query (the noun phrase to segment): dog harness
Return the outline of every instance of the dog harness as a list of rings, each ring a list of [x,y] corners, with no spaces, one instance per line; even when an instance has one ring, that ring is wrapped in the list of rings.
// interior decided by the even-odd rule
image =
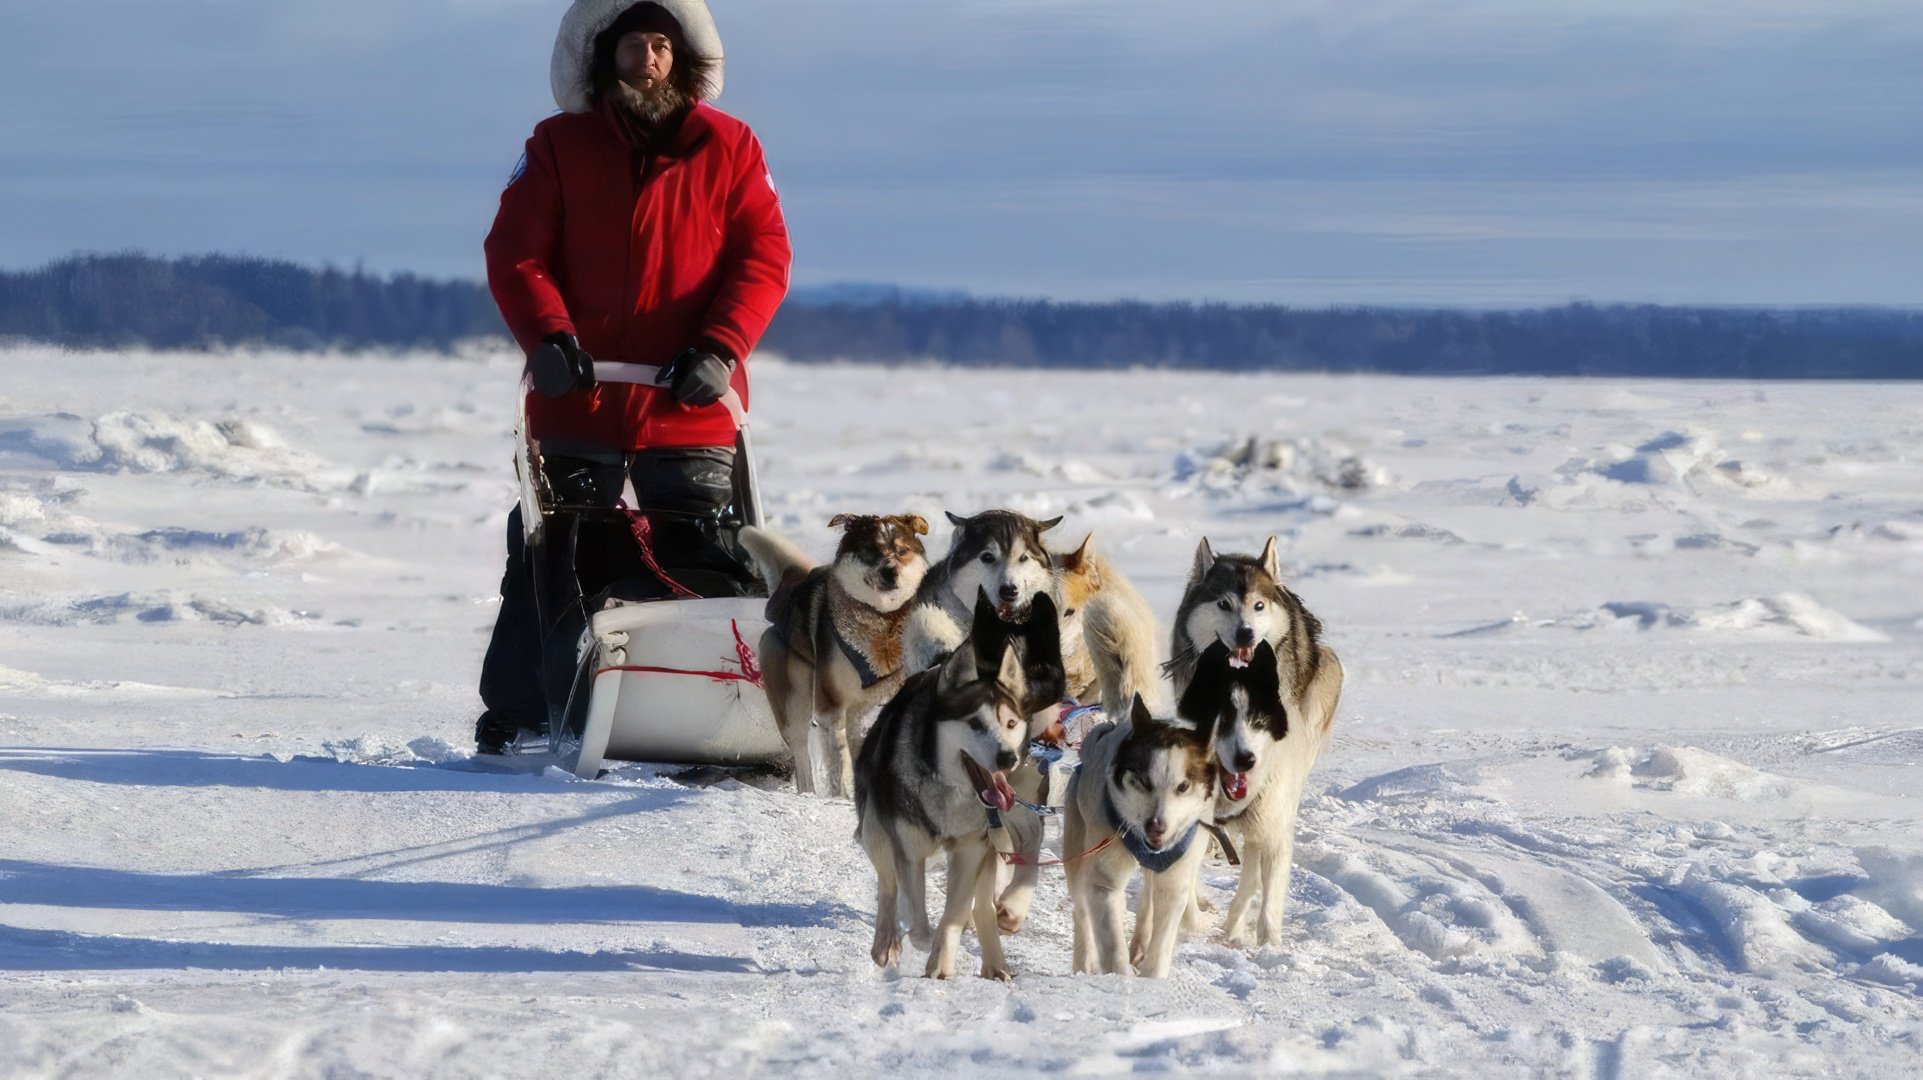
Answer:
[[[775,637],[785,647],[793,648],[792,635],[787,625],[788,613],[798,609],[806,616],[815,609],[815,605],[800,595],[802,588],[811,584],[808,578],[787,587],[778,587],[770,599],[766,615]],[[899,671],[878,671],[875,660],[844,636],[830,609],[825,620],[836,647],[844,654],[859,677],[862,689],[866,690],[897,675]],[[814,662],[815,636],[809,634],[810,660]],[[832,609],[832,601],[821,605]]]
[[[1134,830],[1121,820],[1105,785],[1103,795],[1103,807],[1111,827],[1131,855],[1144,870],[1155,873],[1163,873],[1175,865],[1186,853],[1201,825],[1199,820],[1191,825],[1172,846],[1159,850],[1150,847],[1142,834]]]
[[[894,676],[897,672],[878,672],[871,658],[846,639],[839,627],[830,619],[830,630],[835,642],[847,658],[859,676],[863,689],[868,689]]]

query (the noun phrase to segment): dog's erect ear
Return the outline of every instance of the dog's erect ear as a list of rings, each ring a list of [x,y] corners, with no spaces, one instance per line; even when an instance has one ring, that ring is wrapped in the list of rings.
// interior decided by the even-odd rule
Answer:
[[[998,615],[995,603],[989,598],[985,587],[978,587],[978,593],[973,612],[969,637],[979,677],[990,678],[1000,663],[1002,653],[1008,643],[1011,629]]]
[[[965,644],[951,652],[940,665],[937,683],[939,687],[951,690],[977,680],[979,675],[972,649]]]
[[[1019,656],[1011,643],[1005,642],[999,664],[994,675],[997,686],[1007,695],[1019,702],[1026,697],[1026,679]]]
[[[1057,527],[1065,519],[1059,515],[1053,518],[1037,522],[1038,531],[1045,532]]]
[[[1031,711],[1037,711],[1063,698],[1067,691],[1065,670],[1063,665],[1060,617],[1053,598],[1048,593],[1039,593],[1032,602],[1030,617],[1020,632],[1025,644],[1023,659],[1026,688],[1030,695],[1027,705]]]
[[[1052,596],[1046,592],[1039,592],[1031,602],[1029,619],[1023,628],[1022,635],[1028,644],[1032,655],[1039,651],[1044,658],[1053,657],[1058,663],[1061,657],[1061,632],[1059,610]]]
[[[1133,728],[1139,730],[1153,725],[1155,721],[1153,716],[1140,694],[1136,692],[1133,696],[1130,709],[1130,721]]]
[[[1213,567],[1215,560],[1215,556],[1205,536],[1198,545],[1188,581],[1190,585],[1197,583]]]
[[[1229,649],[1217,639],[1199,655],[1192,678],[1177,707],[1178,716],[1203,730],[1211,730],[1224,710],[1229,688]]]
[[[1282,734],[1287,735],[1287,708],[1282,699],[1279,667],[1274,649],[1265,639],[1257,647],[1252,656],[1250,665],[1243,673],[1249,696],[1249,710],[1252,715],[1267,716],[1279,722]]]
[[[958,528],[966,525],[968,520],[949,511],[944,510],[944,513],[948,521],[954,526]]]
[[[1260,561],[1263,568],[1274,580],[1280,582],[1282,578],[1279,560],[1278,541],[1275,536],[1270,536],[1261,554]]]
[[[851,522],[855,519],[856,515],[845,513],[841,513],[833,516],[828,523],[829,528],[839,528]]]
[[[1071,573],[1079,572],[1082,568],[1087,557],[1088,549],[1092,536],[1092,532],[1085,536],[1080,545],[1071,552],[1063,553],[1059,557],[1062,568]]]
[[[916,514],[899,515],[897,519],[918,535],[926,535],[929,530],[928,522],[921,516]]]

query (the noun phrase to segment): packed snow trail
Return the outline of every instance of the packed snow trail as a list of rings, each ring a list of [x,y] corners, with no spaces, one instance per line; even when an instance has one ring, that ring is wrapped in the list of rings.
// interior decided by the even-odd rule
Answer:
[[[1904,1075],[1923,1052],[1923,840],[1913,793],[1923,756],[1923,389],[1904,387],[951,371],[757,366],[757,430],[773,523],[824,553],[832,513],[1016,507],[1095,535],[1166,619],[1197,538],[1237,551],[1280,533],[1293,586],[1324,620],[1351,676],[1334,738],[1308,785],[1284,947],[1246,952],[1192,939],[1166,982],[1068,976],[1070,926],[1059,870],[1045,870],[1031,922],[1007,943],[1014,985],[920,980],[918,951],[887,973],[867,960],[875,890],[846,802],[799,797],[780,787],[626,763],[593,783],[483,768],[466,751],[508,504],[512,359],[137,355],[63,364],[62,383],[0,404],[0,1075],[827,1075],[851,1069],[1415,1073]],[[1219,861],[1205,876],[1218,915],[1236,879]]]

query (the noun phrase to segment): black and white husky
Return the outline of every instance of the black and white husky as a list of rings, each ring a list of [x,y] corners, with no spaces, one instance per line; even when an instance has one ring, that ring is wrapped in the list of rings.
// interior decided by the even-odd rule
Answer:
[[[955,528],[947,555],[926,573],[911,604],[903,631],[904,663],[909,672],[930,668],[957,647],[966,636],[977,594],[985,591],[1004,622],[1026,623],[1035,597],[1049,594],[1059,612],[1061,605],[1060,582],[1042,534],[1060,524],[1060,516],[1041,522],[1009,510],[990,510],[968,517],[946,514]]]
[[[1210,750],[1208,730],[1179,720],[1156,718],[1137,696],[1126,721],[1097,726],[1081,744],[1082,760],[1065,799],[1064,856],[1074,918],[1073,971],[1082,974],[1128,974],[1132,953],[1140,958],[1140,974],[1151,977],[1167,976],[1181,924],[1208,841],[1198,833],[1214,811],[1216,771]],[[1123,941],[1127,883],[1138,867],[1146,873],[1138,901],[1134,942]]]
[[[1344,671],[1334,652],[1320,642],[1321,623],[1281,581],[1276,540],[1271,537],[1260,556],[1214,554],[1205,538],[1199,547],[1176,619],[1169,667],[1186,707],[1203,700],[1214,723],[1214,754],[1221,776],[1214,818],[1241,837],[1243,861],[1240,881],[1222,928],[1227,941],[1239,945],[1248,941],[1247,915],[1259,889],[1255,940],[1261,945],[1280,944],[1299,803],[1309,770],[1328,742],[1343,683]],[[1192,699],[1187,695],[1211,650],[1219,648],[1215,661],[1236,672],[1233,693]]]
[[[981,946],[983,977],[1007,979],[995,908],[998,858],[990,837],[988,807],[1005,812],[1016,804],[1006,773],[1020,761],[1028,742],[1027,677],[992,602],[984,594],[973,616],[971,634],[937,667],[914,673],[884,708],[862,745],[855,771],[856,838],[866,851],[878,877],[877,920],[871,955],[878,966],[893,966],[901,951],[900,909],[904,906],[911,923],[910,938],[920,947],[931,947],[924,883],[926,859],[942,849],[948,853],[947,897],[924,972],[931,978],[953,977],[962,930],[972,915]]]

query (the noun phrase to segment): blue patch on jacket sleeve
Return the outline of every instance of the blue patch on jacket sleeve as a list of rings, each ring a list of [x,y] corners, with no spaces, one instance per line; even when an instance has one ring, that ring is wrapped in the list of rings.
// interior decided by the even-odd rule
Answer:
[[[505,186],[510,188],[524,176],[527,169],[528,159],[525,151],[520,157]]]

